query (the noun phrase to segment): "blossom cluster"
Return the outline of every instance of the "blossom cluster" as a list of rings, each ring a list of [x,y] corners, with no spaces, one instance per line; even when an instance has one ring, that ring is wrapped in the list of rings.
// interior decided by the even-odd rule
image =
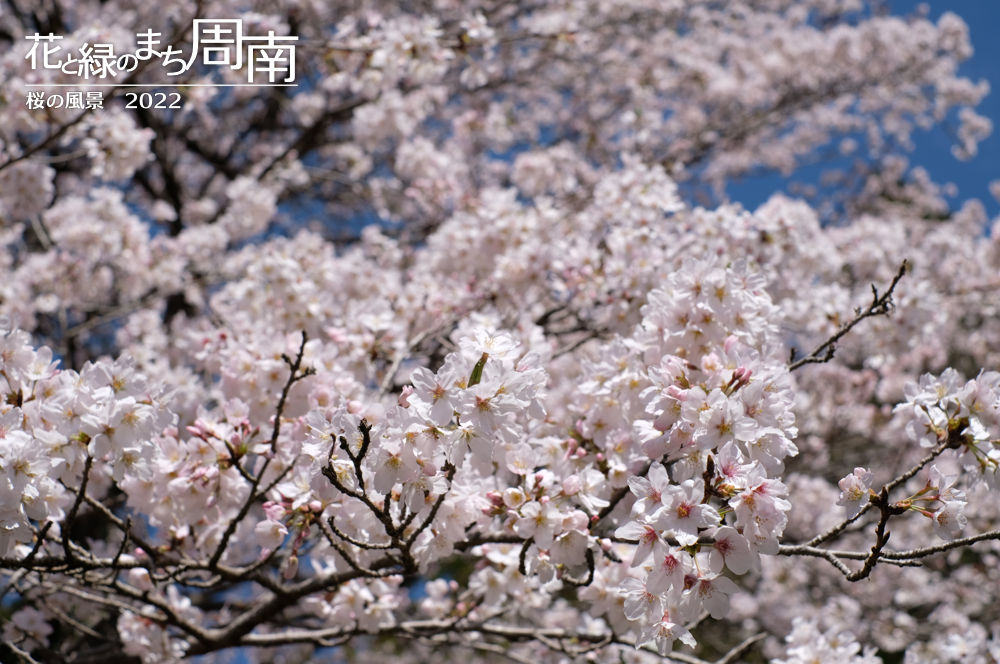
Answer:
[[[93,480],[99,483],[122,482],[126,475],[148,480],[157,449],[152,441],[154,434],[162,430],[172,416],[163,406],[163,390],[151,387],[127,358],[116,362],[102,361],[86,365],[80,372],[59,370],[49,347],[34,349],[26,332],[11,327],[9,321],[0,321],[0,374],[5,405],[0,420],[0,467],[4,470],[0,490],[2,510],[0,517],[0,555],[7,555],[14,543],[32,543],[35,532],[32,523],[51,523],[58,535],[58,525],[72,505],[72,495],[66,488],[78,486],[95,462],[97,466]]]

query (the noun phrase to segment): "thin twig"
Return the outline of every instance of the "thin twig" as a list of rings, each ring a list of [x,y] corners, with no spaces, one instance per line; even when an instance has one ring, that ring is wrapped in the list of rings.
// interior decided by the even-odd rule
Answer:
[[[957,548],[970,545],[979,541],[994,540],[1000,539],[1000,530],[993,530],[973,536],[956,540],[939,545],[899,552],[882,552],[882,558],[888,560],[905,560],[925,557]]]
[[[881,514],[876,529],[876,541],[872,548],[869,556],[865,560],[862,568],[846,576],[847,580],[854,582],[868,577],[876,564],[883,548],[889,539],[890,533],[886,532],[886,526],[890,516],[901,514],[907,510],[902,507],[889,504],[887,487],[884,485],[877,499],[872,498],[872,502],[879,508]]]
[[[845,530],[851,524],[858,520],[875,506],[872,501],[864,505],[858,514],[842,522],[833,528],[821,534],[802,544],[806,547],[813,547],[834,538]],[[929,454],[922,459],[912,468],[886,484],[884,488],[890,491],[908,480],[947,449],[950,444],[946,442],[936,448]]]
[[[889,314],[894,305],[892,299],[893,291],[907,270],[907,262],[904,260],[886,292],[880,296],[876,287],[872,284],[873,298],[872,303],[865,309],[857,308],[855,318],[841,325],[838,330],[808,355],[796,361],[792,361],[794,357],[794,348],[790,357],[790,361],[787,367],[789,371],[793,371],[807,364],[816,363],[826,363],[833,359],[837,342],[859,323],[863,320],[873,316]]]
[[[65,520],[65,525],[62,531],[62,540],[67,564],[71,564],[73,560],[73,556],[70,544],[70,533],[73,523],[86,494],[90,471],[93,463],[93,457],[88,453],[86,457],[81,484],[72,507]]]
[[[291,370],[280,397],[274,418],[274,424],[270,441],[271,455],[267,457],[260,471],[251,483],[250,492],[240,511],[230,522],[209,562],[209,568],[214,570],[218,564],[239,524],[247,515],[252,505],[261,495],[257,490],[276,452],[277,442],[280,432],[281,420],[288,394],[293,384],[315,372],[311,368],[299,373],[308,337],[303,330],[301,344],[295,360],[293,361],[285,355],[281,355],[289,365]]]
[[[715,664],[729,664],[749,650],[753,645],[767,637],[767,633],[760,633],[746,639],[732,649],[724,656],[715,662]]]

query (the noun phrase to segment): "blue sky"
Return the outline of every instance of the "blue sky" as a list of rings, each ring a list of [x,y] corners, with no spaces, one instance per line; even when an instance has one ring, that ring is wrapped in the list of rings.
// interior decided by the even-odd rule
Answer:
[[[950,153],[953,142],[939,125],[928,131],[917,130],[912,138],[916,148],[910,156],[910,166],[920,165],[928,171],[935,183],[953,182],[958,188],[958,195],[948,201],[955,210],[967,199],[976,198],[982,202],[991,218],[1000,213],[1000,204],[988,192],[989,181],[1000,179],[1000,38],[1000,0],[928,0],[929,18],[936,21],[943,12],[949,11],[961,16],[969,26],[974,55],[960,66],[959,73],[975,81],[986,79],[990,84],[991,92],[976,109],[994,122],[994,133],[979,144],[979,154],[969,161],[961,162]],[[783,190],[789,181],[814,182],[828,165],[807,168],[787,179],[779,175],[750,178],[731,184],[727,190],[730,199],[752,210],[768,199],[772,193]],[[904,15],[911,14],[921,2],[917,0],[890,0],[889,5],[893,14]]]

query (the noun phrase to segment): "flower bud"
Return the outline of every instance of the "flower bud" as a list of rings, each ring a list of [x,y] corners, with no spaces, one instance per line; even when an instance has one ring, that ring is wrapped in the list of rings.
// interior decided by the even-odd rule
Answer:
[[[577,494],[582,488],[582,480],[575,474],[565,478],[562,483],[562,491],[564,495],[569,496]]]
[[[409,408],[410,404],[409,402],[409,398],[415,391],[413,387],[409,385],[403,387],[398,399],[398,405],[403,408]]]
[[[288,558],[283,571],[283,578],[286,580],[294,579],[297,573],[298,569],[299,560],[297,556],[293,554]]]
[[[681,388],[676,385],[670,385],[667,389],[667,395],[679,401],[686,401],[687,391]]]
[[[738,338],[734,335],[730,335],[724,340],[723,346],[724,352],[728,355],[732,350],[733,346],[738,342]]]

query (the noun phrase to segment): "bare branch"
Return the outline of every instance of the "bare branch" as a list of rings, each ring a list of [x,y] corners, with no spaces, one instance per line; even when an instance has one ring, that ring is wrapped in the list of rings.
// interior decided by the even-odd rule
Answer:
[[[788,371],[793,371],[807,364],[828,362],[834,358],[837,342],[859,323],[866,318],[879,315],[888,315],[894,305],[892,299],[893,291],[906,272],[907,263],[905,259],[886,292],[880,296],[875,286],[872,284],[873,298],[872,303],[865,309],[858,309],[854,318],[840,326],[836,332],[808,355],[796,361],[791,361],[795,358],[793,348],[788,367]]]
[[[80,488],[79,488],[73,505],[65,520],[65,525],[62,531],[62,538],[66,561],[69,564],[73,561],[73,556],[70,544],[70,532],[73,522],[85,497],[90,472],[93,462],[93,457],[88,453],[86,457]]]
[[[588,548],[585,555],[588,568],[588,574],[586,578],[582,579],[578,579],[564,573],[562,577],[563,581],[573,586],[579,587],[588,586],[593,582],[595,570],[594,549]]]
[[[746,639],[732,649],[725,655],[721,659],[717,660],[715,664],[729,664],[748,651],[754,645],[768,636],[766,633],[760,633]]]
[[[391,365],[384,375],[378,391],[377,396],[380,398],[389,392],[392,387],[392,382],[394,377],[402,363],[410,357],[411,352],[415,349],[425,340],[449,328],[455,324],[456,318],[449,318],[449,319],[420,333],[415,336],[407,343],[406,348],[395,356]]]
[[[930,556],[935,554],[970,545],[980,541],[995,540],[1000,539],[1000,530],[993,530],[973,536],[956,540],[939,545],[906,551],[896,552],[891,551],[882,553],[882,558],[888,560],[906,560]]]

